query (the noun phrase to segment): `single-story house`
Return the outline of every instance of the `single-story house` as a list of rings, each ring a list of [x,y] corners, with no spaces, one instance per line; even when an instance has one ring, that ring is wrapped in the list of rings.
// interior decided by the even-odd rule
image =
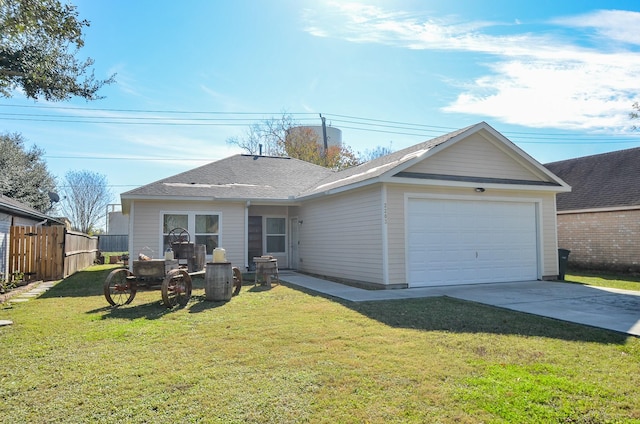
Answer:
[[[54,224],[59,225],[63,224],[59,219],[53,218],[36,210],[25,204],[13,199],[0,194],[0,280],[6,279],[8,270],[10,228],[13,226],[49,225]]]
[[[216,245],[225,248],[228,260],[238,267],[250,267],[254,256],[269,255],[276,257],[280,267],[378,288],[395,288],[516,281],[558,278],[555,194],[571,190],[567,184],[486,123],[482,122],[342,171],[334,171],[292,158],[238,154],[152,183],[121,194],[123,212],[130,217],[129,250],[134,257],[140,252],[160,257],[167,246],[167,234],[174,227],[186,227],[197,244],[206,244],[208,256]]]
[[[583,269],[639,272],[640,268],[640,147],[549,163],[546,167],[572,186],[572,192],[559,194],[557,198],[559,247],[570,250],[569,266]]]

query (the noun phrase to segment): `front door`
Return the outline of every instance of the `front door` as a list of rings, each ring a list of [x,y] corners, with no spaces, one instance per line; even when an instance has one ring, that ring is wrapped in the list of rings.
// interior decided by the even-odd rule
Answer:
[[[299,218],[295,217],[290,219],[290,238],[289,236],[290,244],[290,250],[289,248],[290,256],[290,260],[289,264],[291,269],[298,269],[298,262],[299,264],[298,255],[298,247],[299,243],[298,228],[298,219]]]
[[[249,265],[253,270],[254,263],[252,258],[262,256],[263,252],[262,247],[263,243],[263,239],[262,235],[263,231],[262,222],[262,216],[248,216],[248,261]]]

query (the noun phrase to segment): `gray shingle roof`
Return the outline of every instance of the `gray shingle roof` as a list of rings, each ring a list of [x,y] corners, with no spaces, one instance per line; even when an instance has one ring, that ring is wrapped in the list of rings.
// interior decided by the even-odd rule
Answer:
[[[122,194],[123,208],[126,212],[130,200],[138,198],[164,198],[245,200],[282,201],[299,199],[361,183],[375,182],[380,177],[401,171],[413,162],[420,160],[426,152],[470,131],[490,128],[485,122],[469,126],[375,159],[360,165],[337,172],[314,164],[291,158],[244,155],[237,155],[184,172],[129,191]]]
[[[418,155],[428,150],[446,142],[475,126],[473,125],[435,138],[369,161],[357,166],[333,173],[305,192],[303,196],[315,194],[347,185],[354,184],[377,177],[398,166],[414,158]]]
[[[423,152],[445,142],[471,128],[467,127],[373,160],[358,166],[337,172],[326,168],[293,158],[246,155],[235,155],[146,185],[121,194],[123,200],[132,198],[167,197],[236,199],[257,200],[288,200],[367,180],[376,177]]]
[[[59,219],[53,218],[34,209],[29,206],[14,199],[4,196],[0,194],[0,210],[8,213],[12,215],[24,217],[32,219],[43,220],[48,220],[49,222],[62,223]]]
[[[294,197],[334,172],[326,168],[296,159],[290,158],[247,155],[238,154],[140,187],[122,194],[122,198],[141,197],[158,197],[173,196],[197,198],[204,197],[226,199],[258,199],[285,200]]]
[[[640,206],[640,148],[624,150],[589,156],[550,163],[544,166],[572,186],[572,192],[557,194],[557,211],[592,209],[631,206]]]

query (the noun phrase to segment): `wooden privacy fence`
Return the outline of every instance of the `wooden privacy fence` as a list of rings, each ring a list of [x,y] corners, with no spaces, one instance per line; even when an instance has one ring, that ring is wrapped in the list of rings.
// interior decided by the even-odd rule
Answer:
[[[23,227],[15,226],[10,228],[9,275],[15,279],[17,275],[21,274],[24,281],[49,280],[58,280],[66,277],[93,264],[98,250],[98,238],[83,233],[66,230],[63,226],[40,227],[30,226]]]

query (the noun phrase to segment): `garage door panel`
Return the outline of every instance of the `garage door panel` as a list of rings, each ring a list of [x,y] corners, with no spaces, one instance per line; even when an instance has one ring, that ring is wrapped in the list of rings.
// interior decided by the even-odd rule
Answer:
[[[537,278],[537,229],[535,204],[523,202],[477,201],[430,199],[408,199],[408,249],[407,256],[409,285],[413,287],[435,285],[466,284],[507,281],[529,280]]]

